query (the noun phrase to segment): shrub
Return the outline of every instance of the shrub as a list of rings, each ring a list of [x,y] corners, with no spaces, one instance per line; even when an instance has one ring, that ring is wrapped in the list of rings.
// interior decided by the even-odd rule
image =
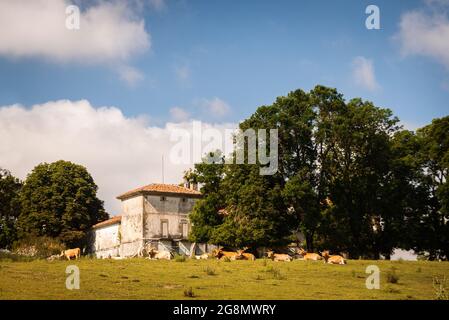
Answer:
[[[447,278],[444,275],[441,279],[438,277],[433,277],[433,285],[435,292],[435,299],[438,300],[449,300],[449,290],[446,285]]]
[[[60,252],[66,248],[59,240],[49,237],[45,236],[40,237],[32,236],[27,237],[15,242],[13,248],[14,253],[19,255],[37,258],[43,258],[62,253]]]
[[[396,274],[395,269],[393,269],[387,273],[387,283],[391,283],[394,284],[398,283],[399,279],[399,276]]]
[[[211,276],[216,275],[216,272],[214,268],[207,266],[204,271],[205,271],[206,274]]]
[[[231,259],[228,257],[223,257],[225,258],[221,259],[223,262],[231,262]]]
[[[185,297],[189,297],[191,298],[195,297],[195,295],[193,291],[193,289],[194,288],[190,287],[189,288],[184,290],[184,295]]]
[[[34,260],[34,258],[32,257],[20,255],[16,254],[6,250],[0,250],[0,260],[5,261],[10,261],[12,262],[21,261],[25,262]]]
[[[271,266],[269,266],[268,268],[267,266],[266,272],[271,273],[274,279],[281,280],[285,279],[285,278],[282,274],[280,270]]]

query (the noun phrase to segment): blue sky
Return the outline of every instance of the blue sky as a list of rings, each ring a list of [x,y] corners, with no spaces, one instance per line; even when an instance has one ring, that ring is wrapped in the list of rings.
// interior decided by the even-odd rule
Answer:
[[[179,127],[191,139],[193,120],[201,120],[203,127],[221,131],[235,128],[237,123],[252,114],[258,106],[270,104],[278,97],[299,88],[309,91],[318,84],[337,88],[347,98],[360,97],[393,110],[407,128],[414,129],[427,124],[434,118],[449,115],[449,0],[331,1],[252,1],[117,0],[111,1],[89,0],[42,0],[24,1],[0,0],[0,165],[22,179],[39,163],[62,159],[85,165],[99,186],[99,197],[104,200],[107,211],[112,214],[120,213],[120,202],[114,197],[130,189],[154,182],[162,182],[162,157],[164,157],[164,183],[179,183],[185,170],[196,162],[189,154],[188,161],[179,162],[170,157],[176,149],[172,134]],[[367,30],[365,8],[371,4],[379,6],[381,30]],[[67,28],[68,8],[75,3],[80,10],[79,29]]]
[[[126,116],[147,115],[152,123],[161,124],[170,120],[170,109],[176,106],[184,110],[193,117],[206,121],[239,121],[250,115],[258,106],[271,103],[275,98],[297,88],[308,90],[317,84],[335,87],[347,97],[360,97],[372,101],[377,105],[391,108],[400,119],[412,126],[425,124],[435,117],[448,115],[449,88],[444,89],[444,83],[449,82],[448,69],[430,57],[417,55],[403,56],[394,35],[398,33],[401,15],[412,10],[429,10],[423,1],[352,1],[166,1],[161,9],[145,6],[137,13],[145,22],[145,29],[151,37],[151,47],[143,53],[137,54],[127,61],[143,75],[143,79],[132,85],[126,83],[108,66],[68,61],[55,63],[50,59],[35,57],[18,58],[0,55],[0,105],[19,103],[26,106],[61,99],[87,99],[95,106],[118,106]],[[378,90],[370,90],[354,83],[352,78],[353,58],[360,56],[372,61]],[[218,118],[201,109],[202,101],[215,97],[227,103],[230,111]],[[365,28],[365,8],[370,4],[376,4],[380,9],[381,30],[369,30]]]

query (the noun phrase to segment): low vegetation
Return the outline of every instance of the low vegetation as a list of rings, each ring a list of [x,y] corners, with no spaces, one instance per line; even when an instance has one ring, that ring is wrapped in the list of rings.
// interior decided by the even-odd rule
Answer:
[[[447,299],[447,280],[449,276],[449,263],[427,261],[405,262],[362,260],[349,260],[347,265],[331,265],[320,262],[295,260],[287,263],[259,259],[255,261],[232,261],[227,263],[216,260],[197,260],[187,259],[182,263],[172,261],[139,259],[113,260],[99,260],[86,258],[76,261],[48,261],[44,260],[16,261],[10,258],[0,259],[0,299],[187,299],[249,299],[253,300],[268,299],[433,299]],[[380,290],[368,290],[365,285],[366,277],[366,266],[376,264],[380,269]],[[80,271],[80,290],[67,290],[65,286],[66,278],[66,266],[76,264]],[[391,282],[392,271],[401,277],[399,281]],[[419,268],[422,272],[415,272]]]

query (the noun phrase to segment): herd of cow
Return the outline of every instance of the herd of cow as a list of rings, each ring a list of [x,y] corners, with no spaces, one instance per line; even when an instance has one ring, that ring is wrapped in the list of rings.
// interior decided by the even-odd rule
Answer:
[[[265,257],[274,261],[283,261],[290,262],[295,258],[303,260],[310,260],[315,261],[322,260],[326,263],[333,264],[346,264],[345,259],[339,255],[330,255],[329,251],[323,251],[319,253],[310,253],[302,249],[296,249],[294,255],[282,253],[276,253],[272,250],[266,251]],[[211,254],[206,253],[199,255],[192,256],[192,258],[199,259],[219,259],[223,260],[228,259],[232,261],[235,260],[249,260],[254,261],[256,258],[254,254],[247,252],[248,248],[246,248],[234,251],[227,251],[221,248],[217,249],[214,249]],[[148,259],[160,259],[171,260],[173,256],[172,252],[165,250],[157,250],[150,246],[141,246],[135,256],[140,257],[148,257]],[[72,258],[79,259],[80,255],[80,249],[78,248],[62,251],[59,257],[64,257],[71,261]]]

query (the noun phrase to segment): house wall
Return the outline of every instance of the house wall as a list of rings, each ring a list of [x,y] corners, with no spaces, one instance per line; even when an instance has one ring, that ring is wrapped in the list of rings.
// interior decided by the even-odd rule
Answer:
[[[144,199],[144,230],[143,234],[145,239],[159,238],[178,239],[186,239],[191,228],[188,216],[192,209],[197,199],[178,196],[164,196],[165,201],[161,199],[161,196],[151,195],[147,195]],[[168,237],[163,236],[162,231],[162,223],[164,220],[168,225]],[[185,225],[185,231],[183,235],[182,226]]]
[[[120,224],[118,221],[117,223],[110,225],[98,228],[93,230],[93,238],[92,253],[94,253],[97,258],[106,258],[110,256],[120,256]]]
[[[122,201],[121,235],[121,255],[125,257],[135,255],[140,247],[143,243],[143,196],[136,196]]]
[[[187,240],[188,234],[191,228],[188,215],[192,210],[197,198],[191,198],[180,195],[164,195],[163,198],[159,195],[140,195],[122,200],[122,214],[120,230],[120,236],[121,242],[119,248],[111,256],[118,254],[125,257],[134,256],[142,245],[150,242],[156,246],[160,250],[164,250],[168,249],[175,252],[188,255],[191,244]],[[95,234],[95,238],[100,237],[97,241],[106,241],[104,238],[110,237],[115,238],[113,234],[105,232],[104,234]],[[162,235],[162,222],[166,223],[167,227],[167,234]],[[106,255],[102,251],[101,256]]]

